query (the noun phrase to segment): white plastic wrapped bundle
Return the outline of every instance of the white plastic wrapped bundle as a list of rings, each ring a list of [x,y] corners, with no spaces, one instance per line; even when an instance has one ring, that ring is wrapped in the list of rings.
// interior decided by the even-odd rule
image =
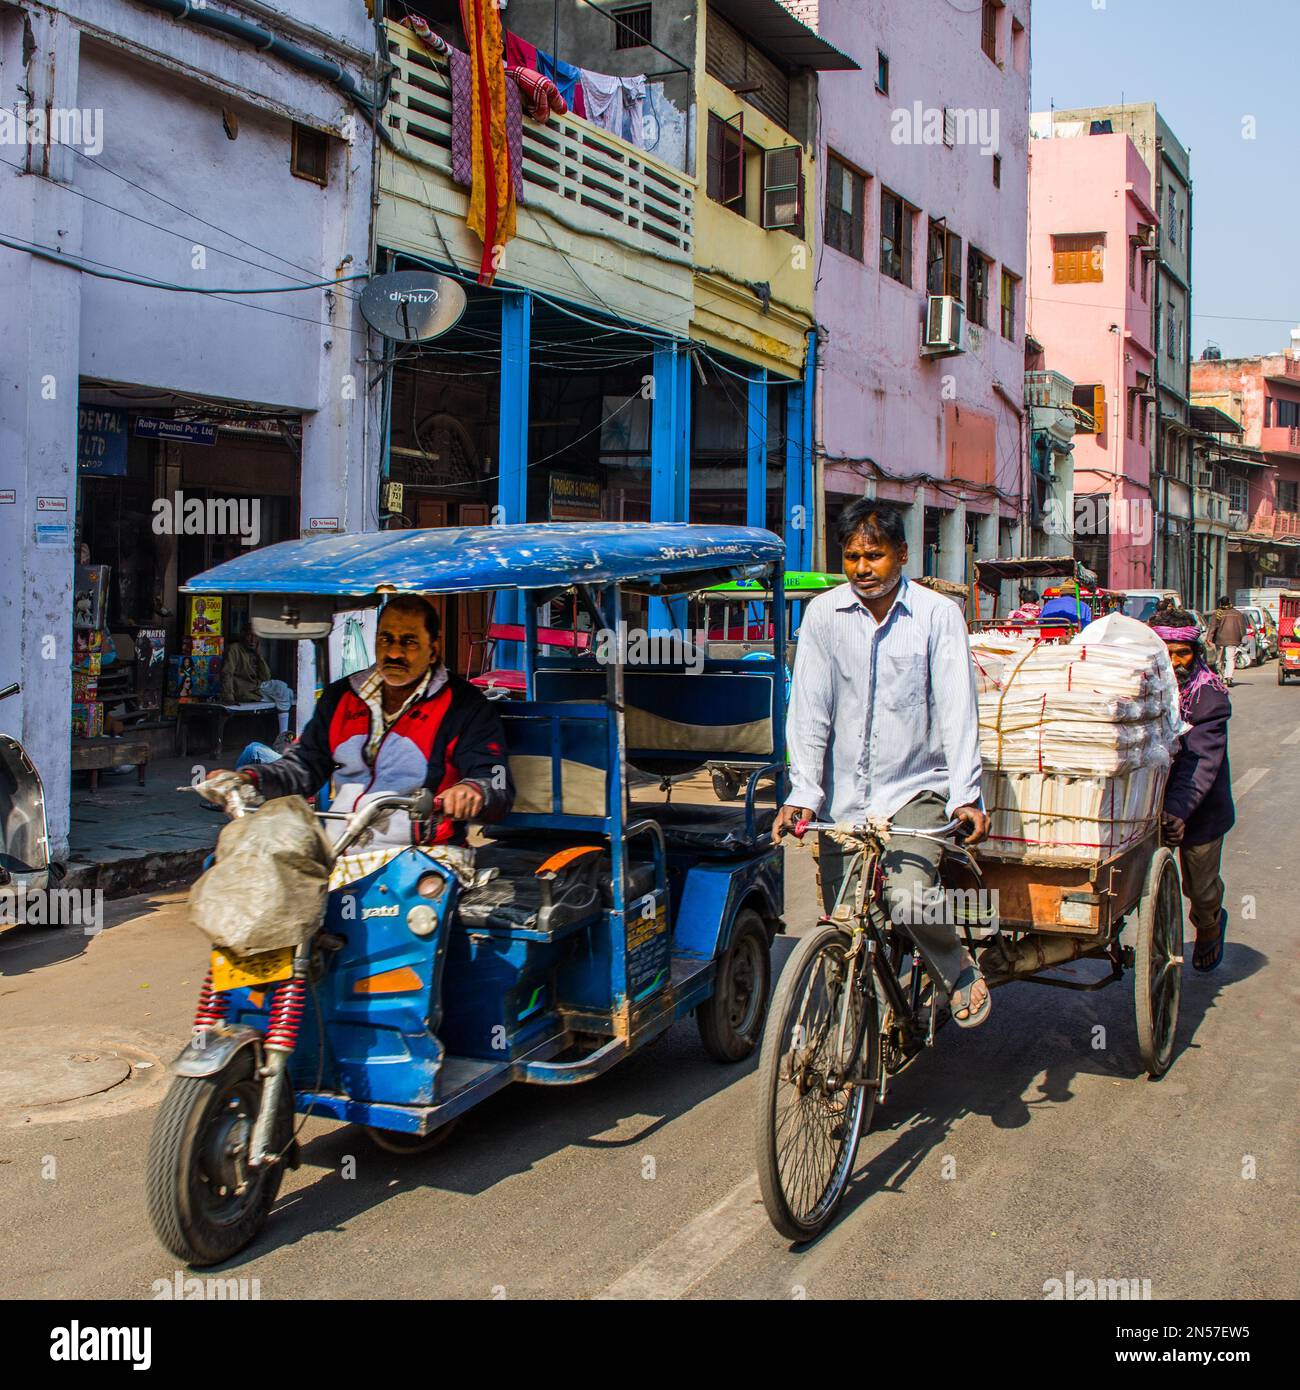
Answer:
[[[1103,859],[1144,838],[1157,821],[1174,743],[1183,726],[1178,714],[1176,679],[1164,644],[1145,625],[1119,615],[1109,615],[1084,629],[1070,644],[1040,643],[995,633],[976,635],[970,640],[979,700],[985,802],[992,819],[988,852],[999,857],[1084,861]]]

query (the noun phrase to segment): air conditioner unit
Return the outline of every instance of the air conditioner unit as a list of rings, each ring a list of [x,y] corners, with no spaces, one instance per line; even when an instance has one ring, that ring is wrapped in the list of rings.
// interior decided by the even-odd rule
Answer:
[[[926,315],[922,328],[922,354],[930,357],[965,352],[967,343],[966,322],[963,303],[953,296],[941,295],[928,296]]]

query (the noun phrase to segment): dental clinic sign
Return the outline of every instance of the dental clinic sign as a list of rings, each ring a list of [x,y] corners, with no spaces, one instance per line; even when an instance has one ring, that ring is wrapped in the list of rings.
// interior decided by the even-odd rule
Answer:
[[[89,406],[78,409],[77,469],[81,475],[98,476],[125,476],[127,471],[127,428],[124,414],[118,410]]]

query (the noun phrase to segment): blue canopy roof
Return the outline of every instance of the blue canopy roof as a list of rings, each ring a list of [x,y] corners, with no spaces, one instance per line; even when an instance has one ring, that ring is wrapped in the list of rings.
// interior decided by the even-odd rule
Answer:
[[[627,582],[709,571],[742,570],[783,560],[785,544],[775,534],[760,528],[669,523],[547,523],[322,535],[280,543],[247,553],[195,576],[181,590],[188,593],[267,593],[370,596],[379,588],[426,593],[484,590],[525,590],[585,583]]]

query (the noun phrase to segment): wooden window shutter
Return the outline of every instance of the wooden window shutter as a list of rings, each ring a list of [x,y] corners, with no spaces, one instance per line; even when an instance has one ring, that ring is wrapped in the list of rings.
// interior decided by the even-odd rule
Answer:
[[[1093,434],[1104,434],[1106,419],[1106,402],[1105,389],[1103,385],[1096,385],[1093,389]]]

